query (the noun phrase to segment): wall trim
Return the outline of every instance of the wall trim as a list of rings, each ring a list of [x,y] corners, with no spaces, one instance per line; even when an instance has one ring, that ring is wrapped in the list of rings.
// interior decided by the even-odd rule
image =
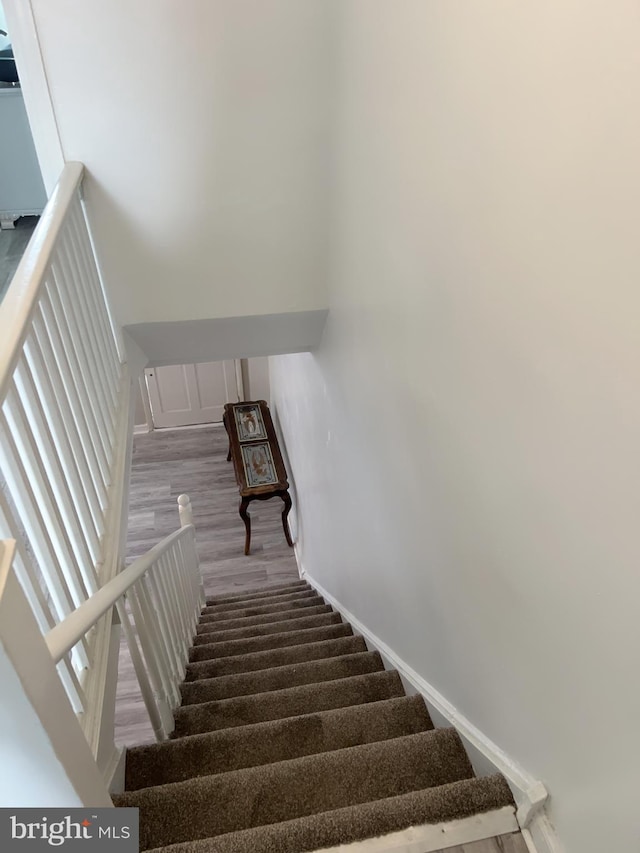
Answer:
[[[530,853],[564,853],[564,849],[544,809],[535,814],[527,828],[522,829],[522,835]]]
[[[374,838],[322,848],[314,853],[433,853],[456,846],[512,833],[519,831],[512,807],[504,807],[467,818],[444,822],[420,825]]]
[[[380,653],[384,661],[397,671],[425,700],[428,705],[436,709],[458,732],[462,737],[476,749],[507,779],[518,807],[516,816],[520,827],[529,829],[537,853],[560,853],[561,848],[552,826],[543,810],[549,795],[543,783],[532,776],[482,732],[432,685],[414,670],[306,571],[301,560],[299,545],[297,542],[294,549],[300,576],[304,579],[353,626],[354,630],[361,634],[369,645]]]

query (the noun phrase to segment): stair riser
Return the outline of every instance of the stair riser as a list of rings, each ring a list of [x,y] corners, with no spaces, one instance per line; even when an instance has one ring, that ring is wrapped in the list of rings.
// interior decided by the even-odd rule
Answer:
[[[299,686],[283,690],[182,707],[175,711],[175,729],[172,736],[178,737],[300,715],[308,713],[379,701],[403,696],[403,689],[399,676],[394,672],[378,672],[317,684]]]
[[[348,636],[322,642],[305,644],[232,657],[202,661],[188,664],[184,681],[189,682],[201,679],[250,672],[261,671],[268,668],[348,654],[363,652],[367,650],[365,642],[362,637]]]
[[[320,683],[382,670],[384,666],[378,653],[365,653],[357,655],[347,656],[302,664],[296,664],[268,670],[260,673],[222,677],[201,680],[184,684],[181,689],[183,705],[193,704],[284,689],[298,685]]]
[[[423,700],[419,697],[404,698],[390,700],[300,716],[180,739],[128,750],[126,768],[127,773],[126,788],[130,790],[180,781],[185,779],[271,763],[417,733],[433,727]]]
[[[270,635],[242,640],[233,640],[226,642],[194,646],[190,651],[190,662],[238,655],[313,642],[351,635],[352,630],[349,624],[340,624]]]
[[[199,634],[194,638],[194,645],[199,645],[237,639],[262,636],[334,624],[340,624],[342,620],[339,613],[333,613],[307,616],[302,616],[294,620],[286,620],[282,622],[268,623],[264,625],[218,631],[217,630]]]

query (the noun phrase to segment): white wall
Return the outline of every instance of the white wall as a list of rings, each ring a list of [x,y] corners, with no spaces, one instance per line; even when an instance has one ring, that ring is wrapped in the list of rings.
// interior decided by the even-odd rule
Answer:
[[[8,32],[8,28],[4,11],[1,2],[0,5],[0,28],[6,32]],[[5,49],[11,42],[10,35],[4,36],[0,34],[0,50]]]
[[[91,174],[87,195],[101,259],[120,322],[127,324],[305,311],[326,307],[325,283],[327,183],[326,178],[328,89],[331,34],[328,5],[321,0],[170,0],[97,0],[88,4],[67,0],[31,0],[64,154],[85,163]]]
[[[247,367],[248,389],[245,385],[245,399],[258,400],[265,400],[269,404],[270,396],[269,361],[268,357],[256,357],[247,359]]]
[[[342,47],[335,159],[337,165],[328,325],[317,353],[272,358],[272,395],[284,433],[298,497],[301,556],[305,569],[497,743],[548,786],[553,796],[551,816],[569,853],[637,850],[640,580],[639,493],[640,242],[636,233],[640,184],[640,17],[636,2],[553,0],[533,2],[339,0]]]

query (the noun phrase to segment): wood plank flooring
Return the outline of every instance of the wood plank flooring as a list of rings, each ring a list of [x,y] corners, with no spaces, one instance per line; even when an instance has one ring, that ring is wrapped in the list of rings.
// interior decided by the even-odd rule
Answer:
[[[179,527],[177,497],[184,492],[190,496],[193,508],[199,556],[207,595],[223,594],[298,579],[297,565],[291,548],[286,544],[281,523],[282,500],[276,499],[251,504],[252,534],[251,556],[244,557],[244,526],[238,513],[239,497],[232,464],[226,461],[227,437],[222,425],[204,428],[164,431],[135,436],[132,467],[127,552],[127,565]],[[126,644],[121,644],[116,712],[116,742],[122,746],[155,741]]]
[[[226,461],[227,439],[223,427],[213,427],[155,432],[135,437],[134,443],[127,550],[127,564],[179,527],[177,496],[183,493],[189,494],[193,505],[198,547],[207,595],[224,594],[267,584],[276,584],[298,579],[297,567],[292,550],[286,545],[281,525],[281,500],[254,502],[250,510],[252,518],[252,555],[244,557],[244,527],[238,513],[239,498],[232,465]],[[123,746],[155,741],[141,696],[126,644],[121,645],[116,716],[116,742]],[[442,850],[437,853],[528,853],[521,834],[515,833]]]
[[[37,216],[22,217],[16,221],[14,229],[0,230],[0,302],[15,272],[26,247],[39,219]]]

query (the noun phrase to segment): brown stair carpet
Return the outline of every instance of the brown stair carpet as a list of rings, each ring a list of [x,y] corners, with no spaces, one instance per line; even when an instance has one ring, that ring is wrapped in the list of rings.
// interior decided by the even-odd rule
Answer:
[[[475,778],[460,738],[453,729],[434,729],[421,696],[406,697],[398,673],[385,670],[378,652],[369,652],[364,642],[303,581],[207,601],[182,687],[182,705],[175,712],[175,728],[171,740],[127,751],[126,793],[114,796],[115,805],[140,807],[140,849],[169,853],[305,853],[418,825],[465,817],[514,803],[502,776]]]
[[[303,580],[279,585],[274,585],[267,588],[254,588],[250,590],[245,590],[241,593],[233,593],[213,598],[208,598],[206,602],[206,606],[217,606],[222,604],[248,600],[252,601],[263,598],[270,598],[275,596],[292,592],[309,590],[309,585]]]
[[[222,642],[227,640],[248,638],[321,626],[340,623],[342,621],[339,613],[331,612],[330,613],[311,615],[283,621],[271,622],[265,624],[249,626],[245,628],[227,628],[219,631],[220,625],[215,622],[211,627],[216,629],[198,634],[194,639],[194,645]]]
[[[291,602],[297,602],[304,601],[310,598],[319,598],[318,594],[312,589],[306,589],[293,592],[283,593],[269,597],[265,599],[248,599],[238,600],[217,605],[205,606],[202,612],[202,617],[213,616],[218,616],[223,613],[232,613],[237,610],[242,610],[248,607],[287,604]],[[260,603],[265,601],[265,605]]]
[[[300,608],[315,607],[324,604],[324,600],[318,595],[313,595],[291,600],[287,600],[271,604],[260,604],[267,599],[260,599],[253,605],[243,601],[243,606],[238,609],[226,610],[216,610],[209,608],[201,614],[201,624],[224,621],[233,618],[239,618],[245,616],[254,616],[287,611]]]
[[[324,641],[304,643],[297,646],[281,648],[213,660],[198,661],[187,665],[185,677],[185,681],[189,681],[223,675],[254,671],[283,665],[360,652],[368,650],[362,636],[348,636]]]
[[[229,698],[242,695],[257,694],[289,687],[322,682],[383,670],[383,664],[378,652],[364,652],[356,654],[276,667],[262,671],[223,676],[184,683],[181,690],[183,705],[207,702],[211,700]]]
[[[296,619],[320,614],[333,612],[330,605],[319,605],[314,607],[310,607],[300,610],[299,608],[291,610],[274,612],[256,616],[248,616],[231,619],[217,620],[214,622],[204,622],[198,625],[196,630],[198,634],[206,633],[212,630],[226,630],[241,627],[246,627]]]
[[[190,662],[230,656],[264,650],[296,645],[306,642],[312,642],[344,636],[352,635],[351,625],[341,623],[332,625],[260,636],[209,643],[193,646],[190,651]]]

